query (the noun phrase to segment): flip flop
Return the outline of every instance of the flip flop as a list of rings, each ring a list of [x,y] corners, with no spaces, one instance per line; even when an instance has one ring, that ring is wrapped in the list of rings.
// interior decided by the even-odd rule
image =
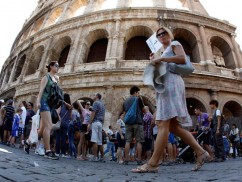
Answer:
[[[147,163],[141,166],[131,170],[131,172],[136,173],[158,173],[158,171],[159,167],[157,166],[152,166]]]

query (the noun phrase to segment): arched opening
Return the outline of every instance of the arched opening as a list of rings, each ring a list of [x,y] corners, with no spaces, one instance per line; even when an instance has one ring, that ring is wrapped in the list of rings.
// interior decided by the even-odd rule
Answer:
[[[228,102],[224,105],[223,112],[223,113],[226,118],[231,117],[241,117],[242,115],[242,106],[238,103],[234,101],[230,101]]]
[[[195,127],[197,123],[197,116],[196,116],[194,111],[196,107],[197,108],[201,108],[199,109],[203,112],[207,112],[206,108],[202,102],[197,99],[193,98],[186,98],[187,108],[189,115],[190,115],[193,122],[193,127]]]
[[[124,55],[125,60],[148,60],[149,58],[150,50],[147,44],[146,45],[146,41],[153,33],[153,32],[149,27],[143,26],[134,26],[127,30],[125,39],[126,41],[125,47],[124,50],[125,50]]]
[[[56,23],[59,19],[63,11],[63,8],[58,8],[54,10],[51,14],[46,24],[45,23],[45,27],[51,26],[52,25]]]
[[[151,51],[146,43],[147,37],[143,36],[137,36],[130,39],[127,44],[125,55],[125,60],[147,60],[149,59],[149,55]]]
[[[58,62],[60,67],[64,67],[67,60],[70,49],[70,45],[67,45],[62,51],[60,55],[59,61]]]
[[[60,40],[56,42],[51,50],[50,59],[51,60],[57,60],[59,64],[60,67],[64,67],[66,62],[67,62],[68,57],[71,47],[71,42],[72,42],[70,37],[67,36],[60,39]]]
[[[232,124],[236,124],[240,131],[241,131],[242,127],[242,107],[238,102],[234,101],[228,101],[224,106],[222,112],[225,119],[230,126],[231,129]]]
[[[175,28],[173,32],[174,36],[174,40],[179,41],[182,45],[187,56],[189,56],[191,62],[198,63],[201,61],[200,54],[199,55],[199,50],[197,42],[197,40],[194,34],[188,30],[181,28]]]
[[[45,17],[42,17],[38,19],[35,23],[33,28],[31,32],[31,36],[32,35],[39,31],[41,28],[43,24]]]
[[[211,41],[211,46],[212,50],[214,63],[217,65],[215,66],[224,67],[225,67],[229,69],[235,69],[236,67],[234,59],[230,45],[223,39],[217,36],[215,36],[211,38],[210,43]]]
[[[143,100],[144,104],[144,105],[149,107],[151,113],[153,114],[155,111],[156,110],[155,105],[157,103],[153,103],[150,99],[145,96],[141,96]]]
[[[76,0],[74,1],[73,2],[69,7],[66,13],[66,15],[65,19],[68,19],[74,17],[79,16],[83,14],[86,8],[87,4],[87,0]]]
[[[27,76],[35,73],[36,71],[39,67],[40,61],[41,63],[42,56],[44,52],[44,46],[41,46],[39,47],[34,51],[33,52],[29,62],[27,70],[25,75]]]
[[[102,38],[104,39],[100,39],[93,43],[91,47],[90,48],[89,55],[88,53],[87,63],[96,62],[98,62],[105,61],[106,57],[107,48],[108,44],[108,39],[106,38]]]
[[[17,79],[21,74],[23,67],[25,63],[26,57],[26,55],[23,55],[18,61],[15,71],[15,77],[14,75],[13,81],[16,81]]]

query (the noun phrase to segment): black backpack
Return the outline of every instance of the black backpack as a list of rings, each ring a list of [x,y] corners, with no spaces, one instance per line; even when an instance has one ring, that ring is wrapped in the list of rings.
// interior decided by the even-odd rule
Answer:
[[[46,89],[45,91],[49,94],[48,99],[48,103],[51,108],[56,108],[56,109],[60,107],[61,106],[64,99],[63,92],[61,88],[59,87],[57,83],[53,82],[51,77],[49,75],[47,76],[49,80],[50,79],[53,83],[50,87],[50,92],[48,93]]]

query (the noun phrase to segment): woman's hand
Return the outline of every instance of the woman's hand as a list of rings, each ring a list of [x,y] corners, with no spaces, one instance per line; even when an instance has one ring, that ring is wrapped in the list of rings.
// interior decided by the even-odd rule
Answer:
[[[154,53],[150,53],[149,59],[152,60],[154,59]]]
[[[37,108],[40,109],[41,108],[41,104],[38,100],[37,104]]]

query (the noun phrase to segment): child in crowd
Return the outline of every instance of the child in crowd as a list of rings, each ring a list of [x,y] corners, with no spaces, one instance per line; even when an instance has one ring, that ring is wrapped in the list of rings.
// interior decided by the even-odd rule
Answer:
[[[227,132],[224,132],[223,135],[224,151],[225,158],[227,158],[229,156],[230,148],[230,144],[227,138]]]
[[[18,108],[16,114],[15,113],[12,127],[11,135],[7,144],[8,145],[14,147],[15,147],[15,138],[18,137],[19,124],[21,119],[20,117],[23,111],[21,108]]]

